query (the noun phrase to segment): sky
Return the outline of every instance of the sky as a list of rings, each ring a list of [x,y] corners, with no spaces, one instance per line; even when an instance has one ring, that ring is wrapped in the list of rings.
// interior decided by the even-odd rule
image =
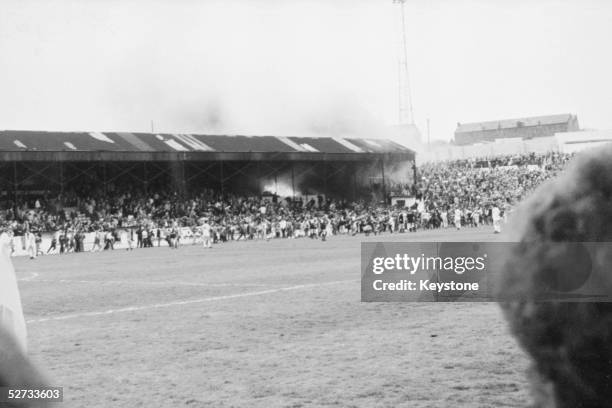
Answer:
[[[389,128],[398,123],[398,61],[401,49],[399,6],[387,0],[0,0],[0,129],[88,131],[142,131],[221,134],[386,137]],[[458,123],[561,113],[576,113],[583,128],[612,129],[612,55],[607,44],[612,36],[612,2],[605,0],[407,0],[405,4],[408,59],[415,123],[425,135],[429,118],[431,140],[450,140]]]

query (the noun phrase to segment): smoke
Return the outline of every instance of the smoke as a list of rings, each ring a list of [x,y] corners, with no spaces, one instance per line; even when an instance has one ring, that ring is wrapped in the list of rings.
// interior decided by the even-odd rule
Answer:
[[[328,197],[344,199],[375,198],[382,199],[383,193],[398,185],[411,187],[413,180],[413,162],[397,161],[386,161],[384,167],[384,178],[381,162],[330,163],[313,165],[306,163],[293,163],[280,170],[274,175],[263,180],[259,179],[254,175],[251,182],[255,185],[259,184],[258,193],[266,192],[276,194],[283,197],[310,195],[324,195]]]
[[[408,184],[412,184],[414,180],[413,163],[411,162],[391,162],[385,166],[386,178],[390,183]]]
[[[0,52],[14,57],[4,60],[0,72],[18,85],[2,82],[13,97],[3,108],[6,128],[35,128],[49,130],[149,131],[152,121],[157,132],[265,135],[324,135],[380,137],[386,128],[382,106],[395,105],[396,55],[391,52],[393,33],[385,30],[368,30],[363,27],[388,27],[392,5],[381,7],[366,1],[250,1],[143,1],[82,2],[71,0],[19,2],[8,0],[0,20]]]

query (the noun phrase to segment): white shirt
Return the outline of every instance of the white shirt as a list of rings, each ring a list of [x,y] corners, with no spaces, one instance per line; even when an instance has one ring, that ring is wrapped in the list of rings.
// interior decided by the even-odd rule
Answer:
[[[211,233],[211,226],[206,221],[201,227],[202,231],[202,235],[205,237],[210,237]]]
[[[495,205],[492,209],[492,217],[494,221],[497,221],[501,219],[500,213],[500,209],[496,206]]]

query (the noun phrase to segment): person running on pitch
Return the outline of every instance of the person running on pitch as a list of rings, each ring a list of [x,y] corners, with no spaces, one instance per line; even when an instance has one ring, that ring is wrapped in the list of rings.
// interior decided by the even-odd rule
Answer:
[[[101,251],[102,249],[101,243],[102,239],[102,233],[100,229],[96,230],[94,238],[94,242],[91,252],[95,252],[96,250]]]
[[[496,234],[501,232],[501,221],[502,219],[500,210],[497,203],[495,203],[492,208],[492,218],[493,222],[494,232]]]
[[[53,234],[52,239],[50,245],[48,249],[47,253],[48,255],[51,251],[55,251],[54,252],[57,250],[57,246],[59,235],[60,237],[60,233],[61,232],[57,231]]]
[[[27,230],[25,234],[25,239],[26,251],[30,259],[35,259],[37,255],[36,248],[36,239],[35,234],[28,230]]]
[[[201,227],[203,247],[206,248],[212,248],[212,240],[211,236],[212,230],[211,226],[209,223],[207,218],[203,218]]]
[[[461,228],[461,219],[462,213],[461,209],[457,206],[454,211],[454,223],[457,230],[460,230]]]

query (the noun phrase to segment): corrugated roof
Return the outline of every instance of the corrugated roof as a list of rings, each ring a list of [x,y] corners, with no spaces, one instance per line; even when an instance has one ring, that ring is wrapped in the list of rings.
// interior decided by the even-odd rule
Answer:
[[[553,115],[530,117],[524,118],[508,119],[496,121],[476,122],[474,123],[458,124],[455,133],[476,132],[474,131],[492,130],[514,128],[524,126],[522,127],[558,124],[566,123],[572,118],[572,114],[556,114],[558,115]]]
[[[321,138],[307,137],[251,136],[236,136],[154,133],[104,132],[53,132],[0,130],[0,151],[40,151],[44,152],[71,151],[160,152],[276,152],[293,153],[298,152],[319,153],[409,153],[410,149],[388,140],[376,139],[349,139],[326,137]]]

